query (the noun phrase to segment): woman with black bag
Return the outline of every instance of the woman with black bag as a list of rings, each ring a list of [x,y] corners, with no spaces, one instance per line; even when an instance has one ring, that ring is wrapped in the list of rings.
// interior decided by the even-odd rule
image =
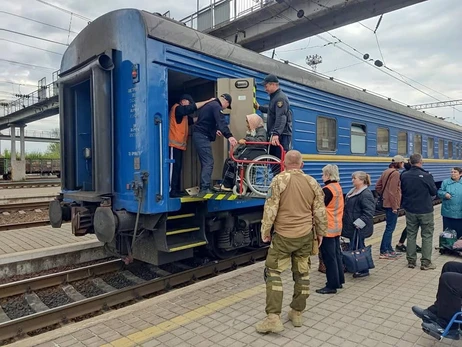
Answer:
[[[357,171],[352,174],[352,182],[354,187],[347,194],[345,198],[345,204],[343,218],[343,223],[342,236],[350,239],[350,251],[365,249],[365,239],[369,237],[373,234],[373,218],[375,211],[376,203],[373,194],[369,188],[371,183],[370,176],[366,173],[362,171]],[[353,273],[354,278],[369,276],[369,268]]]

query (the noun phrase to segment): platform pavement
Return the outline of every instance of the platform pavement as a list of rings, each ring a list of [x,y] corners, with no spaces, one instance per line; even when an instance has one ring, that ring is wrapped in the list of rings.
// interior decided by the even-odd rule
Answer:
[[[55,229],[50,226],[34,227],[22,229],[3,231],[0,232],[0,260],[7,261],[9,256],[18,256],[18,253],[27,252],[30,254],[39,252],[44,253],[51,248],[64,247],[74,244],[92,241],[97,242],[95,235],[88,235],[77,237],[72,234],[70,223],[64,223],[61,228],[57,228]]]
[[[61,187],[40,187],[35,188],[18,188],[4,189],[0,189],[0,204],[2,203],[1,200],[6,200],[19,197],[26,198],[33,198],[45,196],[53,196],[57,195],[61,191]]]
[[[277,346],[348,347],[359,346],[374,347],[397,346],[401,347],[462,346],[462,341],[446,340],[439,342],[422,332],[420,327],[421,321],[410,312],[413,305],[427,306],[433,303],[441,269],[445,261],[457,259],[434,251],[433,260],[438,270],[428,271],[407,268],[405,256],[395,260],[378,260],[378,247],[385,224],[376,224],[374,236],[369,241],[373,246],[373,253],[376,267],[369,277],[354,279],[347,273],[345,288],[335,295],[317,295],[314,290],[325,285],[325,275],[316,271],[318,263],[317,257],[312,257],[311,294],[304,316],[304,326],[299,328],[293,327],[286,317],[292,291],[292,277],[289,271],[283,274],[284,294],[283,319],[285,331],[280,334],[261,335],[255,332],[255,324],[265,317],[265,287],[263,281],[263,262],[259,263],[188,286],[148,300],[77,323],[66,325],[59,329],[16,342],[10,347],[23,346],[55,347],[130,346],[152,347],[157,346],[219,346],[232,347],[241,346],[270,347]],[[440,207],[435,207],[435,245],[442,226]],[[398,239],[405,223],[405,218],[401,217],[398,222],[394,243]]]

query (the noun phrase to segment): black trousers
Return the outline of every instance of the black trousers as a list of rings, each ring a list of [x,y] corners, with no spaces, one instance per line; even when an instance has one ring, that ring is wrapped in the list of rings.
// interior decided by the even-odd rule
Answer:
[[[405,241],[407,237],[407,229],[406,227],[403,231],[399,240],[399,243],[403,244]]]
[[[340,236],[335,237],[324,237],[320,249],[323,261],[326,267],[326,274],[327,280],[326,287],[333,289],[341,288],[340,287],[345,281],[344,273],[342,256],[340,244]]]
[[[181,178],[183,159],[183,155],[184,151],[173,147],[169,147],[170,151],[170,159],[173,159],[175,162],[170,165],[170,194],[181,193]]]
[[[444,329],[456,312],[460,312],[462,304],[462,262],[449,261],[443,267],[439,282],[435,303],[427,309],[435,314],[439,319],[438,322]],[[457,323],[452,328],[457,329]]]
[[[291,148],[292,136],[290,135],[282,135],[278,137],[280,142],[285,152],[289,151]],[[281,159],[282,154],[279,146],[273,146],[271,145],[269,150],[269,154],[277,157]],[[277,175],[280,171],[280,165],[273,165],[272,168],[273,175]],[[271,134],[269,137],[269,142],[271,139]]]

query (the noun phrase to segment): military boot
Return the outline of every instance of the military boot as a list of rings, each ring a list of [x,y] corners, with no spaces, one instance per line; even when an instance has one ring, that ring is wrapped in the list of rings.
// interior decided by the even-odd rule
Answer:
[[[302,318],[302,312],[291,309],[288,313],[288,317],[289,319],[292,323],[294,327],[301,327],[303,323]]]
[[[285,329],[280,319],[279,315],[275,314],[268,314],[268,316],[261,322],[256,325],[256,331],[259,333],[269,333],[271,332],[276,333],[281,332]]]

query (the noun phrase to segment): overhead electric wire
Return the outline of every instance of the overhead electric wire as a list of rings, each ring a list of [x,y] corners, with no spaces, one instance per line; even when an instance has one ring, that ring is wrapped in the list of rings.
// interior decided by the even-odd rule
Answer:
[[[366,61],[354,54],[340,47],[336,44],[332,43],[335,47],[354,57],[359,60],[360,60],[384,73],[397,80],[418,91],[438,101],[442,101],[434,96],[416,87],[406,81],[395,76]],[[343,41],[328,31],[325,32],[341,43],[363,56],[365,55],[352,46]],[[322,30],[325,30],[309,18],[304,15],[302,16],[312,24]],[[284,0],[281,0],[289,7],[298,13],[298,10]],[[318,37],[327,42],[332,42],[327,39],[319,35],[315,35]],[[402,78],[405,76],[387,67],[387,69],[393,72],[399,74]],[[381,21],[381,20],[380,19],[376,27],[376,31]],[[420,83],[418,83],[426,88],[432,89]],[[461,110],[455,109],[459,111]]]
[[[37,85],[36,84],[26,83],[20,83],[4,80],[0,80],[0,83],[5,83],[21,86],[30,86],[37,87]]]
[[[5,11],[0,11],[0,13],[2,13],[20,18],[37,23],[47,26],[55,28],[60,30],[67,31],[65,32],[69,31],[68,29],[57,26],[47,23],[43,22],[30,18],[19,15]],[[77,34],[78,34],[78,32],[72,31],[70,32]]]
[[[352,67],[357,65],[362,64],[365,62],[363,61],[356,63],[345,66],[344,67],[336,68],[335,69],[324,72],[321,73],[325,74],[333,72],[347,68]]]
[[[0,31],[4,31],[20,35],[36,39],[48,42],[57,44],[62,45],[67,47],[69,45],[64,43],[52,40],[46,39],[39,37],[23,33],[8,29],[2,28],[0,28]]]
[[[92,20],[92,19],[76,13],[72,11],[65,9],[53,4],[47,2],[42,0],[35,0],[41,3],[49,6],[66,13],[73,15],[78,18],[91,22]]]
[[[55,71],[57,70],[57,69],[49,67],[46,67],[38,65],[31,64],[25,63],[9,60],[4,59],[0,58],[0,61],[3,61],[12,64],[27,66],[35,68],[44,69]]]
[[[16,41],[0,38],[0,40],[5,41],[16,44],[23,46],[32,48],[47,52],[59,55],[64,55],[61,53],[52,51],[41,48],[34,46],[29,45]]]

